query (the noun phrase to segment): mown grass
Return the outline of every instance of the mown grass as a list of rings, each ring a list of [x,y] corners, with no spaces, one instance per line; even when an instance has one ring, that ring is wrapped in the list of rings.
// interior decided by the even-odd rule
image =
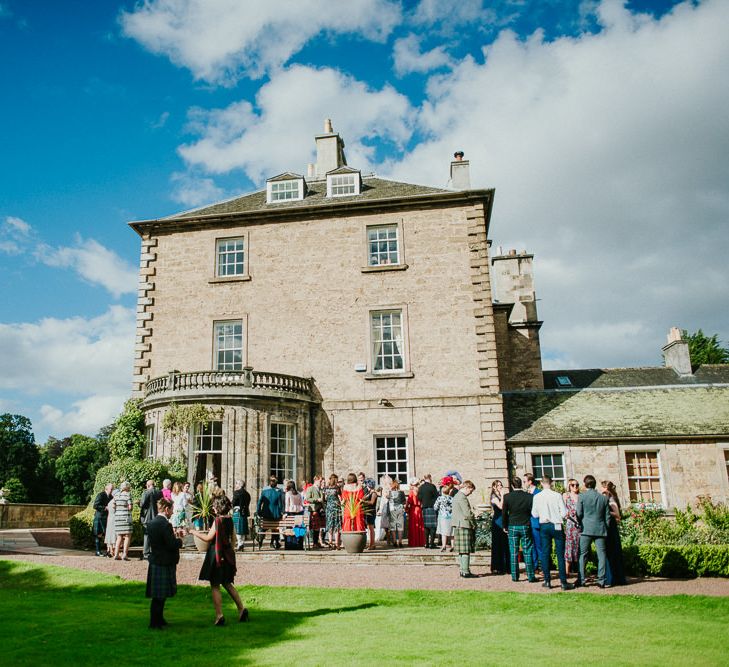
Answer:
[[[212,627],[213,613],[207,587],[181,586],[177,597],[168,601],[166,615],[172,626],[163,631],[148,630],[148,604],[142,583],[125,581],[119,577],[51,566],[0,560],[0,665],[87,665],[112,664],[253,665],[383,664],[540,665],[598,664],[623,665],[724,665],[729,644],[729,599],[692,596],[654,597],[553,594],[535,595],[511,593],[357,590],[311,588],[239,587],[251,611],[251,623]],[[236,618],[233,604],[225,601],[229,622]]]

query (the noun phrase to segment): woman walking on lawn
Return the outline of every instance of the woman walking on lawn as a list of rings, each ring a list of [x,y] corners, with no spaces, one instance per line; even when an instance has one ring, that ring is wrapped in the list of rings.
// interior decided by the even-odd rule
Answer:
[[[222,598],[220,587],[222,586],[234,601],[238,610],[238,622],[247,622],[249,615],[233,583],[237,568],[232,540],[234,532],[233,521],[229,514],[231,509],[231,502],[224,494],[213,499],[213,512],[216,516],[214,523],[208,533],[196,530],[190,531],[199,538],[210,543],[198,579],[210,581],[211,591],[215,612],[215,626],[221,626],[225,624],[225,618],[222,611]]]

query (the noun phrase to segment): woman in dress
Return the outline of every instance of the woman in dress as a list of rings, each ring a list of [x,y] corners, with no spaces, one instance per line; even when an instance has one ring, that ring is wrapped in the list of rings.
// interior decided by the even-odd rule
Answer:
[[[202,540],[210,543],[198,579],[210,581],[212,598],[215,611],[215,626],[221,626],[225,624],[225,618],[222,611],[222,598],[220,587],[224,588],[236,604],[239,622],[248,621],[249,614],[233,584],[237,568],[236,564],[235,553],[232,542],[234,531],[233,521],[230,515],[231,501],[224,495],[219,495],[213,501],[214,524],[207,533],[196,530],[190,531]]]
[[[491,560],[491,572],[494,574],[506,574],[510,573],[510,568],[508,544],[508,539],[506,534],[503,529],[502,508],[503,510],[503,485],[500,480],[496,480],[491,484],[490,502],[492,510],[492,516],[491,535],[492,539]]]
[[[364,506],[363,507],[364,493],[364,488],[358,483],[357,476],[353,473],[349,473],[346,479],[346,483],[342,490],[341,500],[343,513],[342,514],[342,530],[349,532],[365,531]]]
[[[420,485],[420,480],[416,477],[412,477],[409,481],[410,490],[405,503],[405,513],[407,514],[408,528],[408,543],[409,547],[421,547],[425,546],[425,531],[423,517],[422,504],[418,496],[418,489]]]
[[[576,509],[579,498],[579,483],[574,479],[568,479],[568,489],[563,495],[567,513],[565,524],[565,553],[566,573],[567,575],[579,573],[579,542],[581,533],[580,524],[576,514]]]
[[[614,586],[621,586],[627,583],[625,578],[623,562],[622,547],[619,528],[619,524],[621,519],[621,510],[616,488],[613,482],[606,480],[601,482],[602,488],[602,493],[608,498],[610,510],[610,518],[606,543],[607,558],[608,570],[605,583]]]
[[[340,492],[337,474],[332,474],[329,478],[329,482],[324,494],[325,498],[326,516],[326,527],[329,538],[329,549],[341,549],[342,509],[340,499]]]
[[[436,500],[434,507],[437,514],[437,532],[441,538],[441,552],[445,551],[451,539],[452,529],[452,501],[451,490],[453,489],[452,485],[448,484],[441,487],[441,494]],[[452,544],[449,551],[453,551]]]
[[[358,473],[358,480],[363,489],[364,496],[363,499],[363,507],[365,523],[369,534],[369,543],[368,550],[375,550],[375,527],[378,495],[375,489],[375,481],[365,477],[364,473]]]
[[[234,490],[232,501],[233,507],[233,518],[237,540],[237,549],[243,551],[245,538],[248,534],[249,530],[250,507],[251,497],[246,488],[246,482],[243,480],[236,480]]]
[[[285,487],[286,488],[285,501],[285,513],[291,515],[299,515],[304,513],[303,496],[298,491],[294,480],[288,480]]]
[[[129,482],[123,481],[119,488],[119,492],[112,502],[114,505],[114,524],[116,535],[116,540],[114,552],[114,559],[129,561],[128,552],[132,530],[132,505]],[[121,558],[119,552],[123,544],[123,549]]]
[[[393,546],[403,548],[403,537],[405,521],[404,515],[405,511],[404,505],[406,500],[404,492],[400,488],[400,483],[396,478],[391,483],[388,505],[390,532]]]
[[[114,500],[119,493],[119,489],[113,489],[111,494],[112,498],[107,506],[108,514],[107,525],[105,535],[105,541],[107,549],[107,557],[112,558],[114,557],[114,553],[116,540],[115,523]]]
[[[172,487],[171,498],[173,505],[173,514],[170,522],[174,530],[176,536],[180,538],[184,535],[184,529],[186,525],[186,514],[185,509],[188,499],[183,490],[183,485],[179,482],[175,482]]]

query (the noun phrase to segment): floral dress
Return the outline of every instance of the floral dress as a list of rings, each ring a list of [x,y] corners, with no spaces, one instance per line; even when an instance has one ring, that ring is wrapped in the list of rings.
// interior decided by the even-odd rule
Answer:
[[[341,530],[342,524],[342,510],[338,488],[329,487],[324,490],[326,513],[326,529],[328,532]]]
[[[437,526],[437,533],[441,535],[443,538],[450,537],[452,532],[452,528],[451,524],[452,518],[452,499],[451,495],[441,494],[436,500],[434,508],[438,515]]]
[[[567,512],[565,527],[565,560],[569,562],[579,562],[579,541],[581,533],[576,513],[576,502],[569,493],[565,495],[565,504]]]

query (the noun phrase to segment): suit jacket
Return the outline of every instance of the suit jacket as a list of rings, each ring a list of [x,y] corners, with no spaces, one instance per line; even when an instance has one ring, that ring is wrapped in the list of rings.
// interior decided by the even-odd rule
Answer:
[[[140,520],[142,524],[149,524],[157,515],[157,502],[162,496],[162,492],[154,488],[150,489],[146,489],[143,493],[140,502]]]
[[[502,517],[503,528],[507,529],[509,525],[516,526],[529,526],[531,523],[531,514],[533,503],[533,495],[521,490],[514,490],[504,495],[503,504]]]
[[[418,497],[424,509],[433,507],[439,495],[438,489],[431,483],[427,482],[423,482],[418,490]]]
[[[579,494],[576,510],[577,517],[581,524],[583,535],[599,537],[606,537],[610,518],[610,514],[609,501],[605,496],[593,489],[589,489]]]
[[[112,498],[112,497],[105,492],[106,491],[101,491],[95,498],[93,503],[93,507],[95,511],[95,517],[104,518],[108,516],[108,511],[107,507]]]
[[[279,489],[270,486],[265,488],[262,492],[257,505],[257,511],[260,517],[266,519],[278,520],[283,516],[284,508],[284,496]]]
[[[159,514],[147,524],[147,531],[151,553],[149,557],[149,562],[153,564],[166,566],[175,565],[179,562],[179,551],[182,545],[182,541],[174,536],[173,528],[165,516]]]
[[[233,507],[239,507],[241,516],[248,517],[250,514],[250,505],[251,497],[246,489],[240,488],[233,493],[232,503]]]
[[[459,528],[457,527],[475,529],[475,518],[467,496],[461,490],[453,497],[452,508],[452,528]]]

